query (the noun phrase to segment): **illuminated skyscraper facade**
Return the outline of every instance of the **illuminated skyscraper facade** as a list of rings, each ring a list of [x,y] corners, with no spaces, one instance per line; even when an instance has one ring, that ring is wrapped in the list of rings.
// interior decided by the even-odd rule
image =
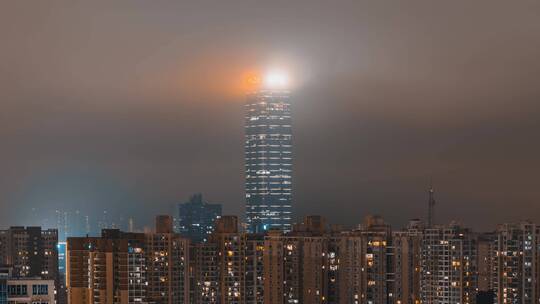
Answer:
[[[245,183],[246,205],[246,218],[249,232],[259,232],[273,228],[281,229],[289,232],[291,228],[292,200],[292,140],[291,117],[289,92],[285,90],[262,90],[248,94],[246,106],[245,125]]]

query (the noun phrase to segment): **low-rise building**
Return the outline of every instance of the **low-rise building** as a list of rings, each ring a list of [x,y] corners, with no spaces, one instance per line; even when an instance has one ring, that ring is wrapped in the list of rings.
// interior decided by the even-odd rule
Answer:
[[[47,280],[28,278],[23,279],[8,279],[6,284],[7,298],[7,303],[28,304],[55,304],[55,284],[54,280]],[[0,291],[0,301],[2,296]]]

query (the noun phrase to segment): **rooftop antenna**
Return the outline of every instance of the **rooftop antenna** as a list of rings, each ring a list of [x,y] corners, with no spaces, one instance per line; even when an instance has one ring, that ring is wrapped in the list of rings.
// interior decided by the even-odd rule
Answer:
[[[435,203],[434,194],[433,181],[431,178],[430,185],[428,192],[429,196],[428,203],[428,228],[431,228],[433,224],[434,208]]]

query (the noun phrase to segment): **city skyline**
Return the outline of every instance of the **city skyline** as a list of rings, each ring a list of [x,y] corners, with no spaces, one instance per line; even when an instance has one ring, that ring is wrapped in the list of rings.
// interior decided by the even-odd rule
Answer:
[[[243,232],[237,216],[222,216],[217,219],[213,230],[206,241],[199,243],[173,232],[173,217],[159,214],[155,219],[155,228],[144,232],[127,232],[116,229],[103,229],[100,236],[69,237],[66,243],[58,243],[57,230],[43,230],[39,227],[14,227],[0,231],[0,300],[41,301],[67,303],[85,303],[91,300],[126,303],[217,303],[365,303],[460,303],[471,304],[536,303],[540,297],[537,263],[540,259],[540,226],[530,222],[506,223],[487,233],[477,233],[459,224],[425,226],[426,222],[411,220],[406,227],[395,229],[379,216],[368,216],[355,229],[345,229],[339,225],[328,224],[325,218],[317,215],[307,216],[288,232],[272,229],[259,234]]]
[[[427,0],[385,1],[362,0],[228,1],[60,0],[38,1],[4,0],[0,8],[0,304],[517,304],[540,303],[540,193],[539,188],[540,146],[540,0]]]
[[[152,226],[147,214],[174,214],[174,205],[201,191],[209,200],[223,203],[223,214],[244,214],[244,76],[273,67],[289,70],[296,84],[290,95],[294,124],[293,223],[310,214],[323,214],[333,222],[354,226],[366,214],[379,214],[396,226],[404,226],[409,218],[425,217],[427,204],[426,192],[432,179],[437,193],[436,223],[458,220],[480,232],[492,230],[495,224],[526,219],[540,223],[536,171],[540,146],[534,139],[540,131],[539,119],[540,38],[539,3],[478,0],[473,3],[463,0],[441,3],[413,0],[409,4],[362,1],[267,3],[235,1],[210,5],[206,3],[163,3],[159,5],[132,1],[77,3],[62,1],[44,3],[4,2],[0,11],[0,36],[5,39],[0,66],[1,117],[0,182],[0,226],[33,225],[36,215],[49,215],[47,227],[54,227],[57,211],[84,214],[97,221],[105,210],[113,219],[133,219],[137,227]]]

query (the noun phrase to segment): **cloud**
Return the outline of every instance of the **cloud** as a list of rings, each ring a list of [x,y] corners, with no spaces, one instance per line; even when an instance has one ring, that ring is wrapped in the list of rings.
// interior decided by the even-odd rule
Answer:
[[[474,227],[487,229],[497,222],[524,217],[540,218],[540,209],[531,207],[540,197],[534,190],[540,145],[534,140],[539,131],[540,64],[536,57],[540,50],[540,4],[531,1],[488,1],[436,3],[421,1],[375,3],[368,1],[254,3],[250,1],[204,2],[93,1],[89,3],[54,1],[40,3],[4,2],[0,11],[0,34],[6,42],[0,51],[0,86],[2,110],[0,114],[1,165],[0,184],[0,221],[4,226],[27,221],[26,210],[40,206],[75,208],[92,202],[89,212],[98,217],[102,209],[112,205],[119,215],[128,205],[140,223],[151,223],[148,214],[170,211],[174,202],[184,200],[193,192],[202,191],[213,201],[224,203],[226,212],[243,213],[243,114],[241,80],[244,71],[275,65],[289,66],[298,82],[293,92],[295,159],[295,208],[300,214],[323,213],[334,221],[354,225],[367,213],[380,213],[397,225],[425,214],[425,189],[430,176],[435,179],[440,203],[437,207],[440,222],[457,218]],[[503,207],[511,202],[512,210]]]

